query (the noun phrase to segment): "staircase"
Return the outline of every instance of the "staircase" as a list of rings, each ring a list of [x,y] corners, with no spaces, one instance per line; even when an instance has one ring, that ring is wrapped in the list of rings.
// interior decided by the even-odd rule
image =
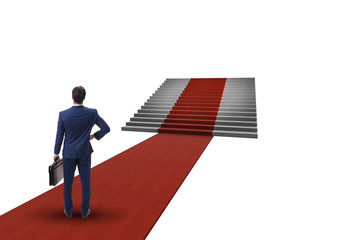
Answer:
[[[167,79],[147,101],[121,130],[132,131],[171,133],[238,137],[257,138],[256,106],[255,91],[255,78],[210,78],[196,79]]]

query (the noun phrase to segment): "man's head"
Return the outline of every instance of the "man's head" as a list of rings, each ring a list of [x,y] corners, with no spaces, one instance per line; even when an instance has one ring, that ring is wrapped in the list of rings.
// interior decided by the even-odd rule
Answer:
[[[81,104],[82,104],[84,99],[85,99],[86,93],[85,88],[81,86],[79,86],[75,87],[72,91],[72,97],[74,101],[74,103]]]

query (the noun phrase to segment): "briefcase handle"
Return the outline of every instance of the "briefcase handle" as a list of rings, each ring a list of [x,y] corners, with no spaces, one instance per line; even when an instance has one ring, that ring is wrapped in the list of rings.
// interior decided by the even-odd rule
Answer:
[[[56,161],[54,160],[52,165],[49,166],[49,172],[53,169],[51,168],[57,164],[55,163],[58,163],[62,161],[62,160],[60,157],[58,161]]]

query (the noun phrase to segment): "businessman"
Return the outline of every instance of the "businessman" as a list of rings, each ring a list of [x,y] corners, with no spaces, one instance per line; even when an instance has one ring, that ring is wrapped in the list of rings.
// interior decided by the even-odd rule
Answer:
[[[64,201],[64,212],[67,217],[72,217],[73,206],[72,199],[72,187],[76,166],[78,166],[82,190],[82,200],[81,209],[83,218],[87,218],[90,213],[90,180],[91,158],[91,154],[93,151],[90,141],[94,138],[99,140],[110,131],[110,129],[106,122],[100,117],[96,109],[87,108],[82,105],[86,94],[84,87],[80,86],[74,88],[72,92],[73,106],[67,110],[61,111],[59,115],[54,154],[54,161],[60,161],[59,155],[64,136],[65,137],[62,155],[63,155],[64,183],[63,195]],[[91,136],[91,131],[95,124],[101,129],[92,135]]]

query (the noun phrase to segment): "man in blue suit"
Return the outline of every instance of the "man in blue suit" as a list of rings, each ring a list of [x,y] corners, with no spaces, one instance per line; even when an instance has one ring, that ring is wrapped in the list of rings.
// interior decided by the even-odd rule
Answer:
[[[73,206],[72,199],[72,187],[76,166],[78,166],[82,189],[82,200],[81,209],[83,218],[87,218],[90,213],[90,180],[91,158],[91,154],[93,151],[90,141],[94,138],[99,140],[110,131],[110,129],[106,122],[100,117],[96,109],[87,108],[82,105],[86,92],[82,86],[78,86],[73,89],[72,96],[74,103],[72,107],[66,110],[60,112],[59,116],[56,139],[54,153],[54,160],[59,162],[59,154],[64,136],[65,136],[63,151],[64,187],[63,193],[64,201],[64,211],[67,217],[72,217]],[[95,124],[101,129],[94,134],[91,135],[92,128]]]

